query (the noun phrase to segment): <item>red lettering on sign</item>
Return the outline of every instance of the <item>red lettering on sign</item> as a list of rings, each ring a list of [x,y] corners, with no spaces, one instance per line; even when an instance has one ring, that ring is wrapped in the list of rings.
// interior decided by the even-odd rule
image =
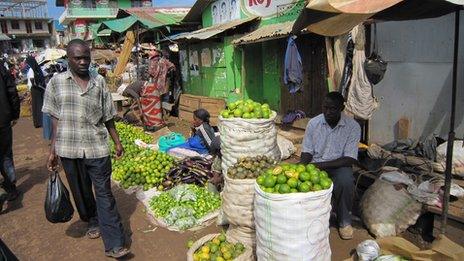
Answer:
[[[272,1],[273,0],[249,0],[249,4],[250,8],[252,6],[265,4],[263,3],[266,2],[265,8],[269,7]]]

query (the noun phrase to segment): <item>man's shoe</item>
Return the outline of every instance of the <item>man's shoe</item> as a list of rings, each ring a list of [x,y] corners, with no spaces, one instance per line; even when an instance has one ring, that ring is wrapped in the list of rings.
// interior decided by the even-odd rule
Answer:
[[[8,192],[8,196],[7,200],[9,201],[13,201],[15,200],[19,197],[19,193],[20,194],[18,190],[14,189],[16,190],[14,190],[9,193]]]
[[[353,229],[351,225],[347,225],[349,226],[341,227],[338,229],[340,237],[344,240],[349,240],[353,238]]]
[[[105,255],[108,257],[114,258],[116,259],[121,258],[129,254],[130,252],[130,250],[126,248],[120,247],[115,248],[111,249],[113,250],[105,251]]]
[[[2,212],[3,208],[4,205],[8,198],[8,194],[6,193],[1,193],[0,191],[0,213]]]

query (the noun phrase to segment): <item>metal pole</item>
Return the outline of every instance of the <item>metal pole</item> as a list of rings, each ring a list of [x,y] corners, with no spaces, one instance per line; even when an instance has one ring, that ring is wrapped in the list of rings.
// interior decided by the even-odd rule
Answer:
[[[453,67],[452,90],[451,112],[450,119],[450,127],[447,144],[447,156],[446,161],[445,180],[445,184],[444,199],[442,211],[441,234],[446,234],[446,228],[448,215],[449,205],[450,189],[452,177],[452,168],[453,148],[455,136],[455,114],[456,106],[457,84],[457,75],[459,38],[459,34],[460,12],[458,8],[455,13],[455,25],[454,46]]]
[[[139,34],[139,25],[137,21],[136,28],[136,76],[138,81],[140,78],[139,61],[139,47],[140,43]]]

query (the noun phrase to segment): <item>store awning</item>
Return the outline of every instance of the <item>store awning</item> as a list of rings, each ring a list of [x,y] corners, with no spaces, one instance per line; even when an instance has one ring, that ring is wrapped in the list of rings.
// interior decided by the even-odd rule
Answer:
[[[406,20],[438,17],[451,12],[456,9],[456,5],[464,5],[464,0],[378,0],[374,1],[370,0],[312,0],[300,14],[294,24],[292,32],[297,33],[305,28],[309,31],[326,36],[337,36],[348,32],[354,27],[370,18],[382,20]]]
[[[248,34],[244,36],[233,41],[232,43],[236,45],[248,44],[260,42],[275,39],[281,38],[285,37],[291,33],[294,21],[290,21],[282,23],[267,25],[263,26]]]
[[[257,17],[251,17],[249,18],[231,21],[223,24],[220,24],[205,28],[196,31],[178,34],[165,39],[170,40],[202,40],[210,38],[216,35],[245,24],[260,19]]]
[[[309,31],[326,36],[334,36],[343,34],[350,31],[354,27],[377,13],[403,1],[404,0],[378,0],[374,1],[370,0],[352,0],[348,1],[334,0],[312,0],[300,14],[293,27],[293,32],[296,33],[305,28]]]
[[[12,39],[5,34],[1,33],[0,34],[0,41],[8,41]]]
[[[186,13],[186,8],[174,8],[168,9],[164,8],[131,8],[124,10],[124,14],[129,16],[122,18],[120,18],[103,22],[98,31],[99,33],[105,29],[109,29],[116,32],[121,33],[126,31],[133,26],[138,23],[141,27],[149,29],[153,29],[159,27],[172,25],[177,24],[182,20]]]
[[[103,30],[105,29],[109,29],[116,32],[121,33],[128,30],[131,27],[137,22],[137,19],[133,16],[129,16],[124,18],[118,19],[110,20],[102,22],[101,26],[99,27],[98,32]]]

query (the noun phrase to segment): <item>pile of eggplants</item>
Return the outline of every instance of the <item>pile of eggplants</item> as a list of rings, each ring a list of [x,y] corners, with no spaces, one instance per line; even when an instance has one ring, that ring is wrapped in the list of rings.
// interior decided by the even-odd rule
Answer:
[[[213,161],[202,157],[190,157],[186,158],[180,162],[168,172],[165,178],[162,183],[164,190],[168,190],[175,186],[179,184],[195,184],[201,186],[205,186],[210,178],[214,177],[214,171],[212,171],[212,167]]]

